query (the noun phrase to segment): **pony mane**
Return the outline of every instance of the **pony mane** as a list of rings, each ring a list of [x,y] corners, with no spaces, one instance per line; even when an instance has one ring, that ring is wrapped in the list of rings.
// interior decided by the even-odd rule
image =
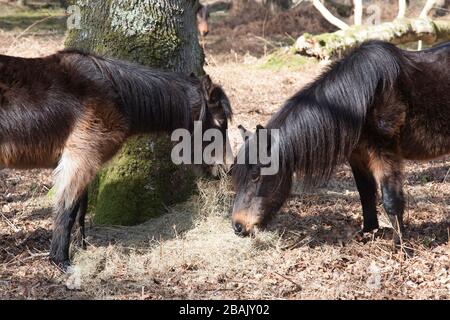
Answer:
[[[390,44],[378,41],[372,41],[363,44],[344,58],[334,63],[321,75],[315,80],[288,100],[284,105],[271,119],[267,125],[267,129],[280,129],[279,146],[280,170],[278,174],[279,184],[292,180],[292,174],[296,173],[303,178],[302,185],[304,190],[308,190],[321,184],[329,179],[335,167],[346,160],[359,140],[367,114],[376,101],[381,101],[393,91],[400,75],[407,75],[405,70],[408,63],[402,55],[401,50]],[[245,165],[237,165],[233,173],[236,186],[243,186],[248,178],[250,166]],[[248,149],[247,142],[243,148]]]
[[[161,131],[168,132],[178,128],[193,129],[193,110],[199,110],[197,113],[204,117],[206,105],[205,97],[201,89],[200,81],[195,77],[190,77],[180,73],[161,71],[129,62],[115,59],[101,57],[78,51],[71,50],[60,52],[64,55],[71,55],[72,62],[83,74],[87,74],[97,82],[101,82],[112,89],[125,115],[130,119],[130,129],[134,132],[153,132]],[[202,121],[204,119],[194,119]]]

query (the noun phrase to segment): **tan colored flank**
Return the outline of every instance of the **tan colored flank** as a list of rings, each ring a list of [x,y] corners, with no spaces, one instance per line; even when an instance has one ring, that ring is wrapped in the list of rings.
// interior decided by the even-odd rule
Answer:
[[[85,189],[103,163],[112,158],[119,149],[126,137],[128,130],[123,119],[113,106],[109,106],[96,102],[90,102],[86,107],[83,117],[76,122],[74,129],[67,140],[62,156],[57,167],[54,172],[56,190],[56,209],[62,208],[69,209],[72,205]]]

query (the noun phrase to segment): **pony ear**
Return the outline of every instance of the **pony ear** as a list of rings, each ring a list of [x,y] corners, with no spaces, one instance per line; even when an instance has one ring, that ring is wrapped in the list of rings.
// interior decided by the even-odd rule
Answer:
[[[253,135],[252,134],[252,132],[251,132],[244,127],[245,126],[239,125],[238,124],[238,128],[242,137],[244,141],[248,140],[249,136]]]
[[[209,75],[206,75],[202,77],[201,80],[202,87],[206,94],[209,96],[212,89],[213,85],[211,78],[210,79]]]
[[[257,135],[258,139],[261,137],[261,134],[266,135],[267,139],[267,154],[270,155],[271,155],[272,143],[270,131],[270,129],[267,129],[263,126],[259,124],[256,126],[256,130],[255,134]],[[264,130],[266,131],[261,132],[259,131]]]
[[[230,120],[231,122],[233,113],[232,110],[231,105],[228,98],[222,88],[218,86],[213,84],[212,89],[209,95],[210,111],[215,119],[219,121]]]
[[[229,100],[224,91],[220,86],[216,85],[212,82],[210,77],[207,75],[202,78],[202,86],[206,100],[208,111],[211,115],[214,123],[224,132],[228,127],[228,122],[232,120],[233,112]]]
[[[197,14],[202,13],[200,12],[206,9],[204,5],[200,4],[199,4],[197,8],[196,14],[197,12]]]

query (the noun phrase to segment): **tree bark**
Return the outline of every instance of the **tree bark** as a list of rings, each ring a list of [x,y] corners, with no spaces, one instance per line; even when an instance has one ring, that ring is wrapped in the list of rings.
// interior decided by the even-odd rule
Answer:
[[[441,41],[446,41],[450,40],[450,21],[436,21],[421,19],[400,19],[393,22],[385,23],[380,25],[363,27],[359,26],[353,26],[346,30],[342,30],[332,33],[328,33],[316,35],[305,34],[296,41],[295,50],[301,54],[318,57],[322,59],[331,58],[338,58],[353,48],[368,40],[382,40],[397,44],[404,44],[421,40],[428,44],[432,44]]]
[[[85,50],[102,55],[133,61],[141,64],[179,72],[203,74],[203,52],[198,43],[195,12],[198,5],[198,0],[154,0],[150,1],[130,0],[76,0],[75,5],[79,6],[81,15],[80,28],[71,30],[66,41],[66,47]],[[194,190],[194,176],[188,168],[175,166],[170,159],[171,144],[168,137],[151,135],[133,138],[129,140],[111,163],[100,172],[90,189],[90,208],[95,211],[94,222],[101,224],[120,224],[130,225],[142,222],[161,213],[166,206],[185,200]]]
[[[68,5],[68,0],[59,0],[60,6],[61,8],[66,9],[67,9]]]

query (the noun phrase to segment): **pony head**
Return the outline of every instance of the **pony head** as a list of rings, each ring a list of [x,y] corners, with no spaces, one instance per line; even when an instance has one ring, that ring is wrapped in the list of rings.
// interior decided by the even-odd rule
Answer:
[[[213,137],[209,140],[203,141],[202,151],[204,150],[210,142],[214,142],[220,145],[220,151],[223,156],[222,158],[215,152],[212,165],[204,163],[200,166],[193,167],[197,173],[208,173],[214,176],[219,176],[219,168],[223,168],[226,173],[233,162],[233,156],[227,134],[228,126],[233,114],[230,102],[222,87],[213,83],[209,75],[204,75],[198,79],[203,98],[203,102],[201,108],[197,108],[193,109],[193,117],[194,121],[201,121],[202,125],[202,138],[209,132],[215,133],[220,136],[221,144]],[[192,73],[191,78],[197,79]]]
[[[244,137],[245,143],[241,148],[236,158],[232,169],[233,183],[236,195],[233,207],[232,218],[232,222],[234,230],[237,235],[243,236],[252,235],[256,227],[264,227],[270,219],[281,207],[289,195],[291,184],[291,177],[280,172],[279,161],[279,143],[275,129],[266,129],[258,125],[255,133],[251,134],[244,128],[240,126],[241,133]]]
[[[197,20],[197,25],[199,33],[202,37],[204,37],[208,35],[209,31],[209,27],[208,22],[209,14],[207,6],[204,5],[200,5],[198,9],[196,14]]]

